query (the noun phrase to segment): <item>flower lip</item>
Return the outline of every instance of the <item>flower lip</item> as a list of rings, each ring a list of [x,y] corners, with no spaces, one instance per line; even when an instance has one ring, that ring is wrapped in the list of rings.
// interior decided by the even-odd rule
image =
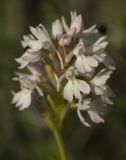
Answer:
[[[85,94],[89,94],[90,92],[90,87],[87,82],[86,82],[83,80],[76,79],[75,75],[75,71],[74,68],[69,68],[69,69],[66,74],[65,77],[66,77],[68,81],[64,88],[64,92],[63,92],[65,99],[69,100],[67,101],[72,101],[73,99],[73,95],[76,99],[80,99],[81,97],[81,93]]]

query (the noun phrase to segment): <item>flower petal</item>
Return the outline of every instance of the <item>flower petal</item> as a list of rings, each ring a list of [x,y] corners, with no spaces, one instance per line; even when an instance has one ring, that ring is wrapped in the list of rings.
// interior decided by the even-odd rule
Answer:
[[[98,65],[98,61],[92,57],[90,56],[87,57],[88,61],[92,67],[97,67]]]
[[[86,35],[98,33],[98,31],[95,24],[94,26],[93,24],[93,26],[83,31],[84,34]]]
[[[22,97],[22,92],[20,90],[19,92],[15,94],[13,98],[11,103],[13,104],[18,102],[17,101],[20,99],[21,95]]]
[[[99,38],[94,44],[94,45],[98,45],[102,43],[107,37],[108,36],[103,36]]]
[[[34,36],[35,36],[38,40],[40,36],[39,35],[37,29],[31,26],[30,27],[29,26],[30,30]]]
[[[90,108],[91,106],[90,107],[91,99],[90,98],[84,99],[82,100],[81,98],[77,104],[77,107],[81,110],[86,110]]]
[[[33,40],[29,42],[28,45],[30,48],[27,50],[30,52],[38,52],[43,46],[42,41],[38,40]]]
[[[25,99],[23,103],[19,109],[20,111],[25,109],[28,108],[31,103],[31,92],[30,92],[26,94],[25,95],[24,97]]]
[[[71,24],[70,29],[75,29],[75,33],[79,33],[81,29],[82,23],[82,16],[80,15],[73,17],[73,20]]]
[[[106,81],[109,79],[110,75],[112,72],[113,71],[107,71],[103,69],[104,70],[102,70],[90,81],[93,82],[94,85],[100,86],[105,85]]]
[[[40,52],[38,53],[30,53],[26,55],[21,57],[22,60],[28,62],[35,62],[39,61],[41,57],[41,53]]]
[[[87,57],[83,55],[82,57],[83,59],[83,66],[85,70],[85,72],[90,72],[94,69],[93,68],[90,63],[90,58],[87,56]],[[87,59],[89,58],[89,60]]]
[[[28,107],[29,107],[29,106],[31,102],[31,93],[32,91],[28,89],[24,89],[15,94],[12,100],[13,105],[15,103],[17,108],[18,106],[20,111],[21,110],[22,110]]]
[[[64,89],[63,94],[65,99],[66,99],[71,102],[73,99],[73,86],[71,80],[69,80],[65,86]]]
[[[64,17],[62,15],[62,23],[65,30],[67,33],[69,30],[69,28]]]
[[[77,108],[77,114],[80,120],[85,126],[90,127],[90,124],[87,122],[85,120],[79,108]]]
[[[101,86],[93,86],[93,92],[97,95],[103,95],[105,92],[107,88],[107,86],[105,85]]]
[[[59,37],[63,32],[63,30],[62,25],[59,19],[57,19],[57,20],[53,22],[52,27],[52,34],[54,38]]]
[[[73,93],[76,99],[80,99],[81,97],[80,89],[78,83],[78,82],[75,78],[73,81],[72,79],[72,83],[73,87],[72,85]]]
[[[78,55],[76,61],[75,62],[75,66],[79,72],[84,73],[85,73],[85,71],[84,64],[82,63],[84,63],[82,58],[80,58],[82,57]]]
[[[80,91],[84,93],[85,94],[89,94],[90,92],[90,87],[88,83],[82,80],[77,80],[77,83],[78,81]]]
[[[23,61],[21,57],[19,58],[15,58],[16,62],[17,62],[21,65],[17,68],[21,69],[25,68],[29,63],[30,62],[24,61]]]
[[[88,110],[88,113],[92,121],[96,123],[103,123],[104,121],[103,117],[102,119],[101,117],[96,111]]]

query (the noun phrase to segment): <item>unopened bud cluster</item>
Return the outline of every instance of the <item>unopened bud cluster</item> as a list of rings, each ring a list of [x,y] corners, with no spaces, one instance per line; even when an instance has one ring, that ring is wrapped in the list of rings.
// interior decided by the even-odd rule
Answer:
[[[14,94],[12,101],[20,111],[29,107],[34,97],[43,97],[47,95],[59,97],[59,95],[63,96],[66,101],[68,101],[69,105],[74,104],[77,108],[77,113],[79,118],[84,125],[91,126],[85,119],[82,113],[82,111],[87,113],[92,121],[96,123],[104,122],[104,119],[102,117],[102,110],[103,106],[109,105],[113,104],[112,99],[115,95],[111,89],[106,83],[115,68],[113,59],[105,53],[105,49],[108,43],[105,36],[101,36],[98,32],[96,25],[93,26],[87,29],[83,29],[82,18],[81,14],[77,15],[77,12],[71,12],[71,22],[70,26],[68,26],[64,17],[61,18],[61,20],[58,19],[52,23],[52,30],[51,37],[45,27],[41,24],[36,27],[30,27],[31,34],[24,36],[21,42],[25,52],[20,58],[16,58],[16,61],[20,64],[19,69],[27,68],[28,73],[22,73],[16,72],[17,77],[13,79],[19,81],[20,85],[20,91]]]

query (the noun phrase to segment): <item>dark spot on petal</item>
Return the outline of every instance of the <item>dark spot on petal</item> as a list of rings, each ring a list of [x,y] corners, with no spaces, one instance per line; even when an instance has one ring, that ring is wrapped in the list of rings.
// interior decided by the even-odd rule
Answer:
[[[25,52],[31,47],[27,46],[24,48],[24,52]]]

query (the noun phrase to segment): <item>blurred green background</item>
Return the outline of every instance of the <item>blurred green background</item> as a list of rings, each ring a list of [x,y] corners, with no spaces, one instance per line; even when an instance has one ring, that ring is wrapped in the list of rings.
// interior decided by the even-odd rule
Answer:
[[[124,0],[51,0],[1,0],[0,3],[0,160],[50,160],[54,151],[54,147],[55,147],[53,138],[50,132],[46,127],[41,117],[36,108],[37,103],[27,110],[20,112],[10,104],[12,96],[10,92],[11,88],[19,88],[13,81],[12,83],[13,72],[17,69],[17,65],[13,58],[18,57],[23,53],[20,42],[23,34],[27,34],[29,31],[29,25],[35,26],[42,22],[50,31],[52,21],[64,15],[70,22],[69,13],[71,10],[75,10],[83,15],[84,25],[87,28],[95,24],[106,27],[108,38],[110,43],[107,49],[109,54],[115,59],[117,68],[112,77],[110,83],[117,96],[115,100],[115,105],[108,107],[108,112],[106,116],[106,122],[101,125],[95,125],[91,128],[87,128],[80,123],[75,111],[69,113],[64,123],[64,129],[63,134],[69,155],[71,160],[126,160],[126,1]]]

